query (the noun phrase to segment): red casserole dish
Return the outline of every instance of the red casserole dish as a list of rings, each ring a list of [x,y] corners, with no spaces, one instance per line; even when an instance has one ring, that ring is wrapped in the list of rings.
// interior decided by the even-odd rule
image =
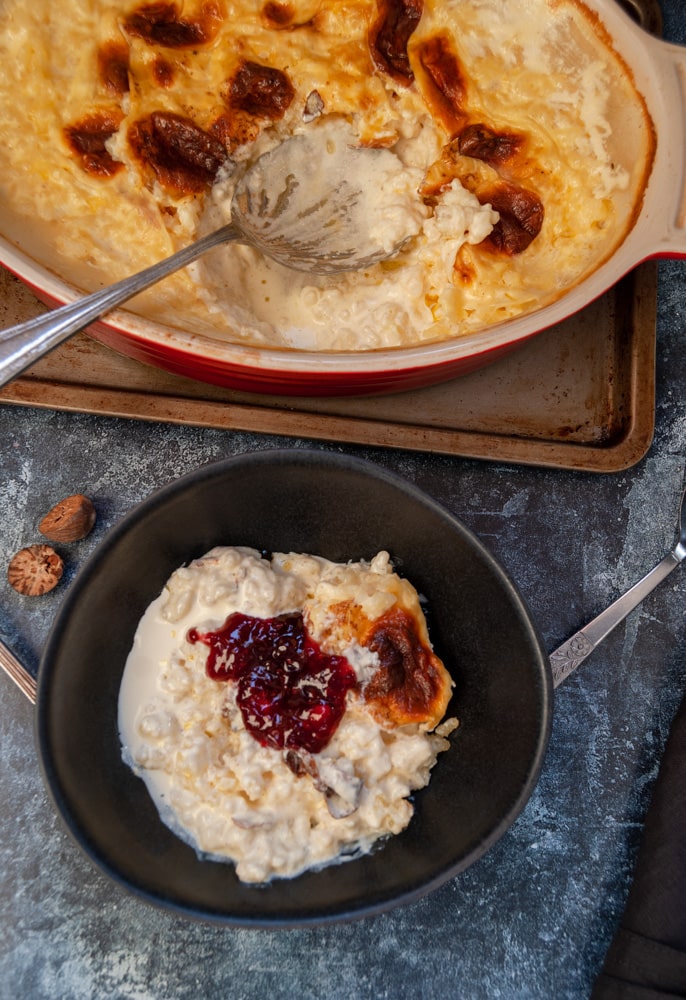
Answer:
[[[655,38],[642,29],[612,0],[589,0],[585,3],[629,69],[648,111],[656,136],[655,154],[647,181],[627,223],[628,233],[616,250],[596,270],[549,305],[475,333],[413,347],[359,351],[323,352],[233,344],[158,323],[128,311],[115,311],[89,331],[97,339],[121,353],[178,374],[236,389],[274,394],[331,395],[372,394],[413,389],[466,374],[501,357],[532,336],[572,315],[606,291],[637,264],[653,257],[686,257],[686,193],[684,185],[686,50]],[[70,302],[81,293],[18,246],[19,241],[0,237],[0,261],[34,289],[39,297],[50,304]],[[621,132],[621,120],[613,126]]]

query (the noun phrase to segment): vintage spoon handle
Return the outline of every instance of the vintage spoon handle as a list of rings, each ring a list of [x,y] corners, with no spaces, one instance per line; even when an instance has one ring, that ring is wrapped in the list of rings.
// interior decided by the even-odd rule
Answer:
[[[4,644],[0,641],[0,666],[17,685],[30,701],[35,705],[36,697],[36,683],[34,679],[31,675]]]
[[[680,543],[669,553],[647,574],[605,610],[558,648],[550,656],[554,688],[560,685],[590,654],[607,635],[659,584],[679,565],[686,556],[686,546]]]
[[[4,385],[49,351],[77,332],[170,274],[191,263],[208,250],[221,244],[242,238],[238,229],[232,225],[227,225],[209,234],[154,265],[101,290],[26,322],[0,332],[0,386]]]

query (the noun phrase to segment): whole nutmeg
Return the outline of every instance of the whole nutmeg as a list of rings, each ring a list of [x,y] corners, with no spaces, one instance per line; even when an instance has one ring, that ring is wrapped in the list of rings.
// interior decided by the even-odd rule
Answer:
[[[8,581],[15,590],[24,595],[31,596],[39,596],[48,592],[56,586],[63,574],[63,561],[53,548],[45,544],[34,544],[22,549],[14,555],[9,564],[7,572]]]
[[[77,541],[86,537],[93,528],[96,518],[96,512],[92,501],[86,496],[82,494],[74,494],[60,501],[44,516],[38,526],[38,530],[47,538],[52,541],[65,543]]]

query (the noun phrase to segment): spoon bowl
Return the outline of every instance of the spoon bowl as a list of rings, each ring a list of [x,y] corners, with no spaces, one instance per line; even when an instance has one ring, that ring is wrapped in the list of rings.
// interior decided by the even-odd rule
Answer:
[[[263,155],[239,177],[224,211],[241,234],[238,240],[249,244],[286,267],[311,273],[331,275],[365,268],[396,255],[410,237],[418,231],[424,214],[411,174],[389,149],[352,146],[353,136],[334,128],[322,128],[318,131],[294,136]]]

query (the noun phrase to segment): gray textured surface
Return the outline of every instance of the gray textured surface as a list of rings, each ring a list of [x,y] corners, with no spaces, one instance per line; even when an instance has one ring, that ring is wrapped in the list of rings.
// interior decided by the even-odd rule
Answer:
[[[33,742],[31,707],[6,677],[0,684],[0,999],[60,1000],[192,998],[255,1000],[264,996],[372,1000],[456,996],[468,1000],[579,1000],[587,996],[622,910],[644,816],[671,720],[686,688],[686,575],[678,569],[557,692],[552,738],[540,782],[527,808],[506,836],[474,867],[419,903],[373,919],[317,930],[282,932],[226,930],[183,921],[122,894],[85,860],[60,826],[43,789]],[[551,650],[657,562],[672,543],[686,455],[686,399],[683,363],[686,323],[686,269],[683,263],[664,263],[660,269],[656,436],[647,458],[628,472],[602,476],[473,462],[401,452],[345,448],[407,476],[462,518],[506,565],[526,599]],[[93,536],[69,549],[68,579],[112,525],[137,501],[171,479],[208,461],[249,450],[310,444],[253,435],[0,407],[0,564],[18,548],[37,539],[36,522],[54,500],[74,491],[87,491],[98,505],[99,521]],[[35,672],[41,647],[65,589],[31,603],[1,583],[0,634]],[[684,42],[682,0],[665,3],[665,35]]]
[[[304,932],[225,931],[180,921],[124,896],[91,868],[65,835],[45,796],[34,753],[31,708],[9,681],[0,679],[1,890],[0,996],[35,998],[150,998],[290,996],[376,998],[428,997],[458,989],[462,998],[585,998],[621,911],[642,821],[669,724],[686,684],[685,576],[678,570],[558,692],[551,744],[539,786],[525,812],[501,842],[472,869],[419,904],[361,923]],[[524,593],[550,650],[652,566],[671,544],[686,450],[686,410],[681,360],[686,280],[681,264],[662,267],[657,430],[654,446],[642,464],[626,473],[603,476],[501,466],[395,452],[348,449],[394,469],[426,489],[467,522],[504,562]],[[207,461],[246,450],[293,443],[278,439],[8,408],[0,409],[2,562],[20,545],[36,539],[36,520],[54,498],[81,489],[93,495],[101,515],[94,535],[71,549],[70,574],[111,525],[138,500],[163,483]],[[63,590],[32,603],[3,586],[0,631],[32,668]]]

